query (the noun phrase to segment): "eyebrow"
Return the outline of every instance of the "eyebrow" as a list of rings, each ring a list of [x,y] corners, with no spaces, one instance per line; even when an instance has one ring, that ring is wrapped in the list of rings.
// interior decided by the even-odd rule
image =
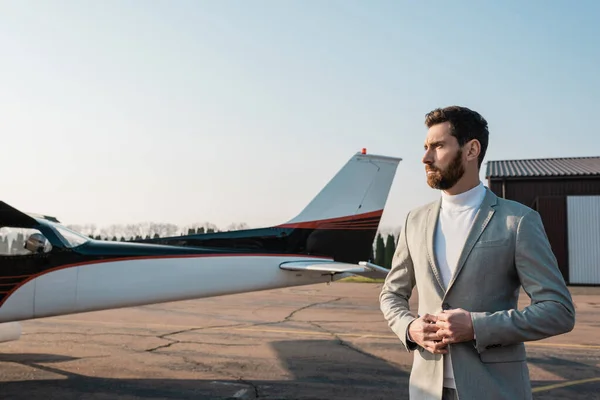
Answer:
[[[441,140],[440,141],[436,141],[432,142],[429,143],[429,146],[434,146],[443,145],[445,141]],[[425,150],[428,146],[428,145],[426,142],[424,145]]]

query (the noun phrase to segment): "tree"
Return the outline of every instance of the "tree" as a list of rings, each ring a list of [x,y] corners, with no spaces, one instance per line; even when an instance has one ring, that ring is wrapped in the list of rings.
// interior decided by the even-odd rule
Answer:
[[[249,227],[247,223],[243,222],[241,223],[231,223],[226,229],[226,231],[236,231],[249,229]]]
[[[384,263],[380,265],[386,268],[391,269],[391,266],[393,258],[394,253],[396,249],[396,243],[393,234],[389,234],[386,239],[385,248]]]
[[[374,262],[376,265],[383,266],[383,265],[385,261],[385,245],[384,240],[381,234],[379,233],[378,232],[376,241],[375,258]]]

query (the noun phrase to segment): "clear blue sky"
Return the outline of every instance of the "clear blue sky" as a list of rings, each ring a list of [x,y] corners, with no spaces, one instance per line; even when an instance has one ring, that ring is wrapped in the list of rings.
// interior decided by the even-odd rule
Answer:
[[[440,196],[426,185],[421,162],[425,113],[435,107],[460,103],[480,111],[489,122],[491,134],[487,160],[500,159],[600,155],[596,120],[600,98],[600,23],[600,1],[474,1],[448,2],[316,0],[310,1],[37,1],[12,0],[0,3],[0,110],[2,199],[20,209],[57,215],[63,222],[105,224],[150,221],[184,224],[209,220],[222,228],[235,221],[260,226],[282,222],[294,216],[354,153],[365,146],[369,152],[402,157],[382,224],[398,226],[409,209]]]

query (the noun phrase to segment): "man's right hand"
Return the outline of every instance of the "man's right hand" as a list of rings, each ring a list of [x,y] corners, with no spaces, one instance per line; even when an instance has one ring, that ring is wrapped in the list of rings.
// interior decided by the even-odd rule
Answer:
[[[440,328],[436,324],[437,318],[435,315],[425,314],[410,323],[408,329],[409,339],[416,343],[428,351],[434,354],[444,354],[448,353],[447,344],[443,343],[440,337],[438,337],[437,332]]]

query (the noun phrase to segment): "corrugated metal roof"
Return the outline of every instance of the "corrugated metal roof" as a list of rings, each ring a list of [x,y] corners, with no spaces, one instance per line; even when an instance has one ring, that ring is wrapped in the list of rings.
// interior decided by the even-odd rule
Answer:
[[[486,178],[521,177],[576,176],[583,176],[600,175],[600,156],[595,157],[550,158],[542,159],[488,161],[487,165]]]

